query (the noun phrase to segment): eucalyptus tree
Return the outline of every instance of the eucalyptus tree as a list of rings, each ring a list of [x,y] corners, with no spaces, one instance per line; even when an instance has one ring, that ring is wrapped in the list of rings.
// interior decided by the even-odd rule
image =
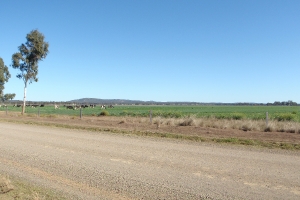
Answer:
[[[4,88],[4,84],[8,81],[11,76],[9,72],[8,67],[5,65],[4,64],[3,60],[4,59],[0,58],[0,97],[3,101],[4,96],[3,92]]]
[[[15,98],[16,94],[12,93],[14,94],[4,94],[2,100],[4,101],[11,100]]]
[[[24,97],[23,101],[22,114],[26,113],[25,112],[26,102],[26,93],[27,85],[33,82],[38,82],[38,62],[43,60],[44,59],[45,59],[49,52],[48,50],[49,46],[49,43],[44,41],[45,38],[44,35],[37,30],[32,30],[26,37],[27,40],[25,44],[21,44],[18,48],[19,52],[13,54],[12,57],[12,67],[20,70],[20,72],[17,76],[17,78],[22,79],[24,83]]]

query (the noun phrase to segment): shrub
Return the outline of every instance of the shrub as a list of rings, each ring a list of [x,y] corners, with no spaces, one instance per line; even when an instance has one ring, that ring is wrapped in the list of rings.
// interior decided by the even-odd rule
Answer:
[[[269,126],[267,126],[264,130],[264,132],[272,132],[272,128]]]
[[[219,119],[228,119],[230,117],[223,115],[225,114],[218,114],[220,115],[215,115],[214,118]]]
[[[245,124],[241,126],[243,127],[240,128],[240,130],[247,131],[251,131],[251,127],[249,127],[249,126]]]
[[[231,119],[236,120],[241,120],[245,118],[245,115],[241,113],[233,113],[231,117]]]
[[[165,122],[166,125],[174,126],[175,124],[175,120],[173,119],[167,119]]]
[[[277,114],[274,118],[275,120],[280,121],[294,121],[295,117],[295,116],[289,113],[284,113],[282,114]]]
[[[161,118],[159,117],[157,117],[153,119],[153,124],[157,124],[158,125],[162,123],[161,120]]]
[[[154,117],[158,117],[169,118],[180,118],[184,116],[181,112],[175,112],[177,111],[172,112],[158,111],[154,111],[153,114]]]
[[[44,115],[44,117],[51,118],[57,118],[58,116],[54,114],[50,114],[48,115]]]
[[[245,118],[246,118],[245,114],[241,113],[234,113],[230,114],[218,114],[214,116],[214,118],[219,119],[225,119],[232,120],[230,119],[235,120],[241,120]]]
[[[109,112],[105,110],[106,111],[101,111],[99,115],[97,116],[109,116]]]
[[[186,119],[178,124],[181,126],[191,126],[195,124],[193,119],[189,118],[187,119]]]

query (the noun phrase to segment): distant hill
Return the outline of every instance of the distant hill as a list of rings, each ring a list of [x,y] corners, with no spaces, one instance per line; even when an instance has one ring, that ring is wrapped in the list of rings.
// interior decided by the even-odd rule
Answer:
[[[106,99],[88,98],[80,98],[82,99],[77,99],[69,101],[66,102],[68,103],[87,104],[102,104],[106,105],[110,104],[117,105],[123,105],[121,104],[128,105],[133,105],[131,104],[138,105],[168,105],[187,104],[200,104],[202,103],[192,102],[166,102],[148,101],[134,100],[116,99]]]
[[[77,99],[69,101],[67,102],[70,103],[78,103],[83,104],[85,103],[90,104],[88,103],[95,104],[130,104],[141,103],[144,101],[132,100],[115,99],[106,99],[90,98],[80,98],[82,99]]]
[[[295,102],[291,101],[292,100],[282,102],[276,101],[273,103],[269,103],[265,104],[265,103],[244,102],[229,103],[215,102],[210,102],[206,103],[200,102],[168,102],[148,101],[135,100],[115,99],[108,99],[88,98],[80,98],[82,99],[78,99],[65,102],[67,103],[88,104],[100,104],[107,105],[111,104],[116,105],[237,105],[241,106],[246,105],[254,105],[258,106],[261,105],[265,105],[272,106],[270,105],[283,106],[295,106],[300,105]]]
[[[291,101],[292,100],[282,102],[276,101],[273,103],[265,103],[243,102],[230,103],[214,102],[206,102],[208,103],[200,102],[169,102],[147,101],[136,100],[116,99],[109,99],[87,98],[80,98],[82,99],[78,99],[67,101],[27,101],[27,104],[52,104],[56,103],[61,104],[70,104],[74,103],[79,104],[94,104],[111,105],[109,104],[116,105],[229,105],[237,105],[241,106],[254,105],[258,106],[261,105],[261,106],[266,105],[270,106],[274,105],[279,106],[300,106],[300,105],[295,102]],[[20,100],[11,100],[13,101],[8,101],[12,104],[20,104],[23,102]]]

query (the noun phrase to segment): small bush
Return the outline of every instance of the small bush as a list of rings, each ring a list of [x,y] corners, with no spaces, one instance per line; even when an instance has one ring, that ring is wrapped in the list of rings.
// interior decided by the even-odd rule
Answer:
[[[109,116],[109,112],[105,110],[106,111],[101,111],[99,115],[97,116]]]
[[[272,132],[272,128],[269,126],[267,126],[264,130],[264,132]]]
[[[295,116],[289,113],[285,113],[283,114],[277,114],[274,118],[275,120],[280,121],[294,121],[295,117]]]
[[[229,119],[230,117],[224,115],[224,114],[221,114],[213,116],[214,118],[219,119]]]
[[[154,111],[152,115],[155,117],[171,118],[182,118],[184,115],[180,112],[175,112],[177,111],[172,112],[156,111]]]
[[[153,124],[157,124],[158,125],[162,123],[160,118],[154,118],[153,120]]]
[[[230,114],[218,114],[214,116],[213,117],[220,120],[224,119],[231,120],[241,120],[245,118],[246,118],[245,114],[241,113],[234,113]]]
[[[191,126],[195,124],[193,119],[189,118],[187,119],[186,119],[178,124],[181,126]]]
[[[241,113],[233,113],[231,117],[231,119],[236,120],[241,120],[245,118],[245,115]]]
[[[54,114],[50,114],[48,115],[44,115],[44,117],[51,118],[58,118],[58,116]]]
[[[25,115],[28,117],[36,117],[38,115],[30,113]]]
[[[173,119],[166,119],[164,122],[164,124],[171,126],[174,126],[175,124],[175,120]]]
[[[240,130],[247,131],[251,131],[251,127],[249,127],[249,126],[245,124],[241,126],[243,127],[240,128]]]

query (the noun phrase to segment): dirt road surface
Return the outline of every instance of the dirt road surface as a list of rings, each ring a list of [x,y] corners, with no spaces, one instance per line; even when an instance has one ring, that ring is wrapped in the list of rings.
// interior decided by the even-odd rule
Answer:
[[[109,133],[101,133],[40,126],[0,122],[0,173],[22,178],[32,183],[64,193],[68,199],[300,199],[300,155],[298,151],[273,150],[262,148],[234,146],[166,139],[134,136]]]

